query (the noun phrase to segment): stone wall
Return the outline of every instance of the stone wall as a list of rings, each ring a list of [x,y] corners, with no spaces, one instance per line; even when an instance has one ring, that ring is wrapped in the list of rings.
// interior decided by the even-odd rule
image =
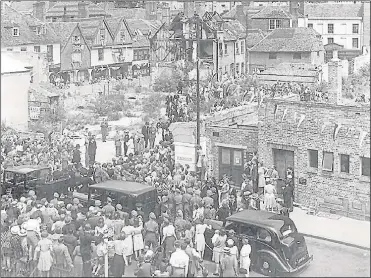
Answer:
[[[285,100],[271,100],[265,100],[259,112],[259,159],[263,161],[265,165],[274,165],[273,148],[290,150],[294,152],[295,202],[306,205],[312,205],[317,201],[320,205],[325,203],[333,207],[342,208],[340,214],[347,216],[359,218],[365,210],[369,215],[370,195],[370,177],[361,175],[361,157],[370,158],[370,106],[342,106],[334,104],[300,102]],[[333,172],[324,171],[322,167],[323,152],[334,152],[334,163]],[[350,155],[349,173],[340,172],[340,154]],[[308,149],[318,150],[318,168],[309,166],[309,156]],[[368,132],[361,144],[360,135],[361,131]],[[334,139],[336,125],[342,125]],[[306,179],[306,184],[299,184],[300,177]],[[300,125],[298,124],[303,114],[305,116]],[[282,119],[285,110],[287,115]]]

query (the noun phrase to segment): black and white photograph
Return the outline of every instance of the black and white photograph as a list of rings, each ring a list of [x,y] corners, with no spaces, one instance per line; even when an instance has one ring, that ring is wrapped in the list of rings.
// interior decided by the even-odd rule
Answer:
[[[1,268],[0,277],[364,277],[370,276],[370,1],[245,0],[165,1],[93,0],[1,1],[1,183],[0,192]]]

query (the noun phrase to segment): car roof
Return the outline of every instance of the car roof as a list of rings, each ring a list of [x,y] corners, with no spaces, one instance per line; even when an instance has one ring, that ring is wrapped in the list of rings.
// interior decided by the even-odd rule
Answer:
[[[40,165],[19,165],[21,166],[16,166],[4,169],[5,172],[11,172],[21,174],[27,174],[36,171],[45,169],[49,169],[49,167]]]
[[[285,222],[290,224],[290,225],[294,224],[292,220],[289,217],[270,212],[261,210],[243,210],[232,215],[227,218],[227,221],[238,222],[244,224],[252,224],[257,226],[270,228],[275,230],[279,232],[281,227],[283,226]]]
[[[134,195],[137,196],[147,192],[153,191],[157,190],[153,187],[143,184],[135,182],[124,181],[116,180],[109,180],[104,182],[88,186],[91,188],[98,189],[102,189],[116,192],[123,193],[130,195]]]

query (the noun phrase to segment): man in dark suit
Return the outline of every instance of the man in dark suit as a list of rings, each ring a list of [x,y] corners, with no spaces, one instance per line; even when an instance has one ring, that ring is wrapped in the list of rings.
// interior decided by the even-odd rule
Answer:
[[[149,137],[149,122],[147,122],[149,121],[145,122],[145,124],[142,128],[142,133],[144,137],[145,147],[146,148],[148,147]]]

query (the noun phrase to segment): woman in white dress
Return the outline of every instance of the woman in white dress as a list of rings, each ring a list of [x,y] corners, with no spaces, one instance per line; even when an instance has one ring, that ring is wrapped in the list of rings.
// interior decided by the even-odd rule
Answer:
[[[35,256],[33,260],[38,261],[37,268],[39,270],[42,277],[49,277],[49,273],[53,263],[52,251],[52,242],[48,237],[48,233],[45,231],[41,233],[41,240],[39,241],[35,251]]]
[[[265,179],[265,174],[266,170],[263,166],[263,165],[262,161],[261,163],[258,163],[258,182],[259,192],[260,194],[263,193],[264,188],[266,184]]]
[[[264,196],[264,205],[266,210],[269,211],[273,211],[276,207],[277,206],[275,196],[276,190],[274,185],[272,185],[270,181],[267,181],[267,183],[264,188],[265,193]]]
[[[216,266],[216,271],[214,274],[214,275],[219,276],[220,270],[220,264],[222,257],[223,248],[224,248],[226,243],[227,237],[225,230],[221,230],[219,231],[215,231],[215,234],[212,239],[213,246],[213,255],[212,260],[215,262]]]
[[[251,246],[249,245],[248,238],[247,240],[246,238],[242,240],[243,245],[240,252],[240,268],[246,270],[245,275],[245,277],[249,277],[249,270],[251,262],[250,258],[251,250]]]
[[[123,254],[125,257],[128,264],[131,264],[133,252],[133,231],[134,229],[132,221],[128,220],[126,225],[122,228],[122,233],[124,233],[125,234],[124,245],[125,246]]]
[[[195,246],[196,251],[200,253],[201,257],[202,258],[203,258],[205,249],[205,244],[206,244],[204,235],[206,228],[210,227],[208,225],[204,223],[204,221],[203,216],[196,221],[195,230]]]
[[[134,220],[133,237],[134,249],[134,253],[136,260],[138,259],[140,255],[142,250],[144,249],[144,242],[142,233],[143,227],[142,223],[140,223],[139,219],[135,221]]]

